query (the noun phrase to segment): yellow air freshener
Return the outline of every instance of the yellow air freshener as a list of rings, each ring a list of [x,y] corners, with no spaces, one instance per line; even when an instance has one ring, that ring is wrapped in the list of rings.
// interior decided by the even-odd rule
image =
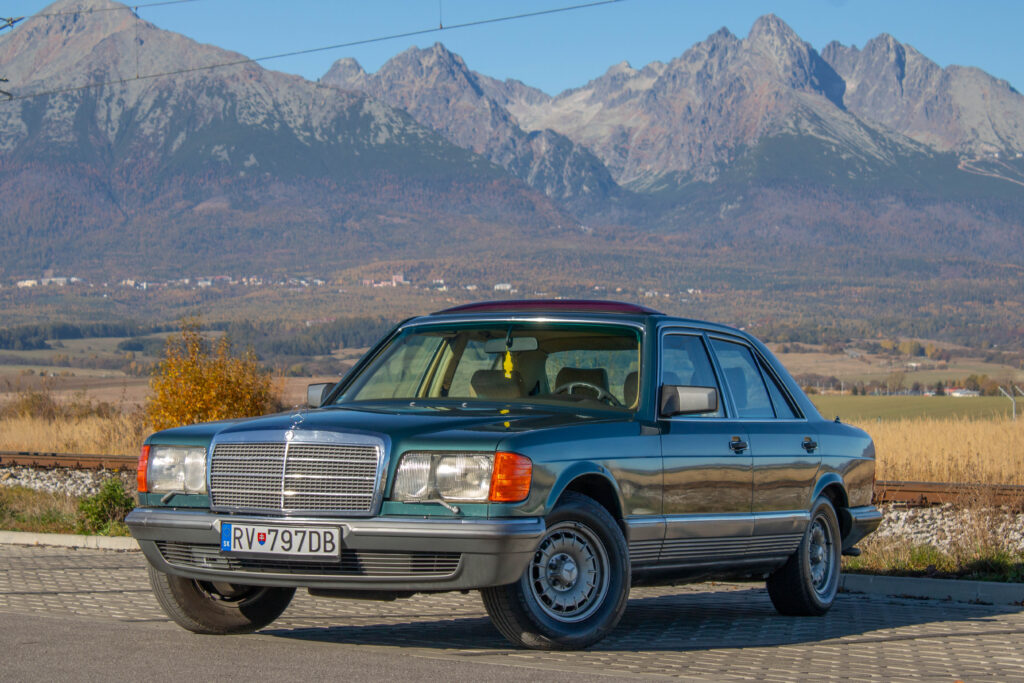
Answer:
[[[506,379],[512,379],[512,372],[514,367],[512,357],[510,351],[506,350],[505,357],[503,363],[504,375]]]

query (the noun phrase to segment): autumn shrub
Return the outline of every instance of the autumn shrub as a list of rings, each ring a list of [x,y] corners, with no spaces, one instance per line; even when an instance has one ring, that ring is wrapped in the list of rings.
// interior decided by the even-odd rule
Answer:
[[[168,338],[162,359],[151,382],[151,394],[147,401],[146,413],[151,426],[157,430],[199,422],[261,415],[280,406],[270,373],[260,365],[251,350],[240,356],[232,355],[230,339],[223,337],[216,341],[208,341],[201,335],[197,321],[183,321],[181,332]]]

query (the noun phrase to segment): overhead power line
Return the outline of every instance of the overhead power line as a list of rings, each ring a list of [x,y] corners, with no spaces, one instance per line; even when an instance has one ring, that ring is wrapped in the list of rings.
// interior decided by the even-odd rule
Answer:
[[[537,11],[428,28],[317,47],[291,51],[253,58],[246,58],[219,63],[204,65],[111,80],[94,82],[77,86],[71,86],[25,94],[14,94],[8,101],[22,100],[43,96],[66,93],[113,85],[120,85],[132,82],[212,70],[346,48],[391,40],[504,22],[565,12],[624,2],[626,0],[595,0],[590,2]],[[167,2],[152,4],[169,4],[196,0],[167,0]]]
[[[198,0],[160,0],[160,1],[138,4],[130,6],[120,6],[93,8],[86,8],[46,13],[40,13],[32,15],[32,17],[50,17],[99,13],[114,11],[134,11],[140,9],[150,7],[188,3],[200,1]]]

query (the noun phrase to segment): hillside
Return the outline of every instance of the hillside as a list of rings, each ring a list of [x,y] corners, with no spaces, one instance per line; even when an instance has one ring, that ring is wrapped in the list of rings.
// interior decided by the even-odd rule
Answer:
[[[0,104],[0,188],[6,203],[0,217],[0,273],[12,275],[50,268],[97,274],[124,274],[129,267],[170,275],[183,265],[228,269],[338,263],[352,265],[401,250],[428,256],[455,240],[466,250],[483,249],[499,234],[536,239],[574,221],[547,199],[480,156],[451,144],[401,111],[364,95],[323,87],[300,78],[248,65],[85,89]],[[137,72],[157,73],[240,59],[238,55],[158,29],[126,12],[97,12],[81,15],[31,18],[0,41],[0,70],[24,92],[43,91],[118,78]],[[54,11],[78,6],[69,0],[51,6]]]
[[[53,272],[98,280],[181,278],[217,273],[239,276],[301,272],[349,284],[402,272],[422,282],[517,283],[524,291],[579,295],[618,289],[627,296],[673,297],[668,308],[688,314],[769,325],[782,321],[893,331],[1005,343],[1024,329],[1019,287],[1024,280],[1024,158],[1021,147],[1024,106],[1019,92],[975,69],[939,67],[893,37],[881,36],[861,49],[831,44],[820,54],[775,15],[760,18],[743,38],[721,29],[666,63],[614,65],[596,80],[552,97],[516,80],[499,81],[480,73],[442,45],[404,50],[372,74],[348,57],[337,61],[318,83],[248,63],[214,70],[197,68],[244,58],[140,21],[130,11],[34,16],[0,37],[0,68],[15,95],[48,94],[0,103],[0,285]],[[0,310],[14,319],[36,320],[40,310],[63,315],[72,304],[50,302],[25,314],[31,292],[0,292]],[[108,0],[59,0],[49,10],[124,7]],[[161,303],[174,311],[209,300],[185,294]],[[108,301],[84,296],[76,301],[99,317]],[[696,304],[686,293],[694,287],[709,293]],[[182,72],[136,81],[135,74]]]
[[[830,258],[821,249],[853,249],[870,253],[898,251],[917,263],[953,256],[1024,263],[1024,240],[1019,240],[1024,199],[1024,163],[1015,157],[1013,132],[1024,115],[1024,102],[1013,90],[976,70],[940,69],[907,46],[887,53],[878,46],[895,44],[882,36],[860,51],[831,44],[822,56],[776,16],[765,15],[741,39],[723,28],[667,63],[654,62],[638,70],[621,62],[590,83],[552,97],[514,80],[501,82],[470,70],[463,60],[438,44],[427,50],[408,49],[369,75],[351,59],[338,60],[322,81],[373,95],[406,110],[454,143],[482,154],[531,183],[522,158],[507,153],[508,141],[527,135],[561,135],[592,158],[585,166],[593,170],[603,163],[609,182],[583,182],[595,203],[562,203],[589,225],[662,234],[689,246],[745,247],[772,254],[783,266],[813,258]],[[897,106],[927,108],[927,97],[900,90],[916,104],[878,106],[874,101],[893,89],[890,82],[903,54],[916,55],[924,70],[939,69],[929,92],[960,92],[960,101],[943,115],[965,128],[987,111],[991,126],[975,130],[976,143],[936,144],[937,137],[884,114]],[[565,157],[533,149],[528,162],[550,168],[564,163]],[[997,134],[1005,141],[1002,160],[979,155]],[[541,184],[534,186],[564,200],[574,193]],[[968,96],[991,88],[999,97]]]

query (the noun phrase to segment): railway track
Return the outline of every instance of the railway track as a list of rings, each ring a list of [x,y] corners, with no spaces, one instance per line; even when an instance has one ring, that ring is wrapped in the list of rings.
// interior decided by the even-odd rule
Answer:
[[[100,455],[14,451],[0,451],[0,466],[4,466],[57,467],[73,469],[94,469],[133,470],[137,469],[138,458],[134,456]]]
[[[881,480],[875,483],[874,504],[895,503],[918,507],[948,503],[977,502],[992,505],[1006,505],[1024,508],[1024,485],[922,482]],[[97,455],[15,451],[0,451],[0,466],[62,467],[72,469],[136,470],[138,459],[134,456]]]
[[[1005,505],[1024,508],[1024,486],[995,484],[921,482],[904,481],[875,481],[874,503],[899,503],[919,507],[947,503],[978,503],[986,505]]]

